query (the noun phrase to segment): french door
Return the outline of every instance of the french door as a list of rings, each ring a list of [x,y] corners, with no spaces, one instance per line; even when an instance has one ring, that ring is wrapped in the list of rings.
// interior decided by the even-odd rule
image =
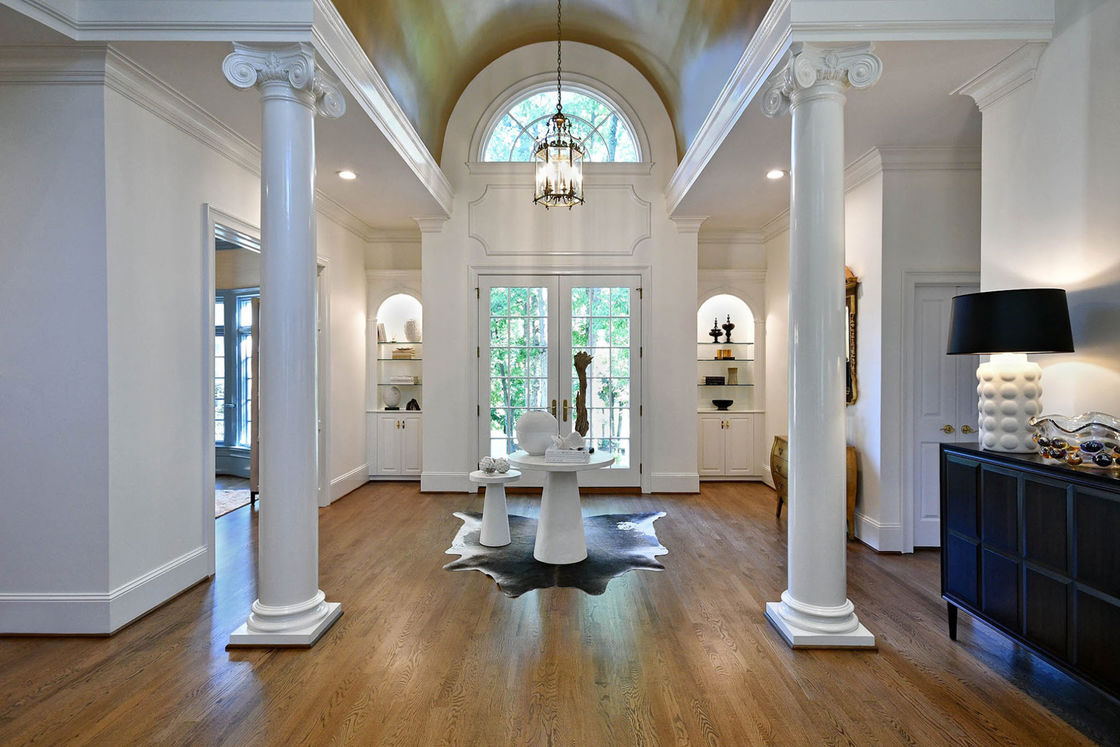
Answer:
[[[581,474],[581,485],[613,487],[640,486],[640,311],[639,276],[544,275],[480,276],[478,317],[479,453],[498,457],[516,450],[515,426],[519,417],[528,410],[544,410],[556,416],[561,435],[574,430],[579,383],[573,361],[575,353],[586,352],[593,357],[587,372],[586,401],[589,424],[587,442],[597,450],[617,455],[613,467]],[[526,472],[520,483],[524,485],[541,485],[541,474]]]

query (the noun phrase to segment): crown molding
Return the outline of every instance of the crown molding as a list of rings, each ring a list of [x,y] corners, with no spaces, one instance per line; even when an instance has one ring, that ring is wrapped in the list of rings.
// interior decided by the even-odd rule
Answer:
[[[79,41],[214,41],[277,42],[308,41],[311,29],[311,16],[307,4],[298,2],[234,2],[182,0],[56,0],[6,0],[4,4],[60,33]]]
[[[532,183],[535,179],[535,170],[533,162],[466,162],[465,165],[470,176],[501,177],[511,180]],[[644,161],[646,162],[588,162],[583,164],[584,181],[623,176],[649,176],[652,172],[656,162]]]
[[[763,243],[767,243],[783,233],[788,232],[790,228],[789,211],[787,208],[763,225],[759,231]]]
[[[432,216],[426,217],[423,216],[419,217],[413,217],[419,228],[421,235],[431,233],[437,233],[442,232],[444,225],[449,218],[446,216]]]
[[[373,228],[367,236],[366,241],[375,244],[419,244],[421,241],[421,231],[417,228],[383,229],[377,228]]]
[[[759,245],[763,242],[762,232],[757,230],[727,229],[704,229],[697,240],[700,245],[713,245],[736,246]]]
[[[726,83],[666,186],[667,211],[671,215],[678,207],[755,96],[765,83],[771,71],[779,62],[791,43],[790,8],[793,0],[774,0],[762,21],[740,58]]]
[[[106,81],[106,46],[101,44],[93,45],[59,44],[29,44],[25,45],[0,45],[0,85],[104,85]]]
[[[1048,45],[1043,42],[1031,42],[1021,46],[1005,58],[952,92],[973,98],[981,112],[1019,88],[1033,80],[1042,54]]]
[[[453,207],[453,189],[447,179],[365,52],[330,0],[314,0],[313,46],[427,190],[439,209],[449,216]]]
[[[678,234],[693,234],[698,236],[701,226],[708,218],[708,216],[670,216],[670,219],[676,226]]]

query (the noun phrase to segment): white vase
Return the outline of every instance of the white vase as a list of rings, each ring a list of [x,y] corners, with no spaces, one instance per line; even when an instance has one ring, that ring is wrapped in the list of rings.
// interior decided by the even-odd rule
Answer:
[[[546,449],[553,444],[552,437],[558,434],[558,424],[555,418],[547,412],[530,410],[523,414],[518,420],[515,426],[515,430],[518,447],[531,455],[543,455]]]
[[[398,408],[402,397],[401,391],[397,386],[391,386],[384,391],[384,403],[387,408]]]
[[[406,340],[410,342],[421,342],[421,327],[419,322],[415,319],[408,319],[405,323],[404,332]]]

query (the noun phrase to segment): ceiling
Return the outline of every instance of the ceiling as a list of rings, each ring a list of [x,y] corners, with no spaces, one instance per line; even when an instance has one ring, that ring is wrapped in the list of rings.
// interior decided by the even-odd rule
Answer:
[[[415,230],[417,224],[411,218],[442,214],[441,208],[378,127],[347,93],[347,113],[337,119],[315,117],[317,174],[316,188],[369,226]],[[261,145],[261,96],[254,90],[242,91],[229,84],[221,70],[222,61],[232,50],[228,42],[207,43],[128,42],[115,45],[118,50],[194,102],[257,148]],[[355,181],[342,181],[336,174],[342,169],[351,169],[359,175]]]
[[[468,83],[491,62],[519,46],[556,39],[556,4],[547,0],[334,0],[335,6],[369,56],[436,160],[440,160],[445,128],[455,104]],[[563,39],[601,47],[628,61],[644,75],[661,97],[673,124],[680,156],[692,139],[771,4],[771,0],[568,0],[563,6]]]
[[[979,147],[981,143],[981,114],[971,98],[951,92],[1005,57],[1021,45],[1022,41],[974,41],[928,42],[878,42],[873,49],[884,63],[880,81],[866,90],[849,90],[845,107],[845,164],[849,164],[873,147]],[[764,178],[769,169],[790,169],[791,116],[768,118],[761,112],[761,97],[755,97],[673,213],[677,215],[709,216],[703,229],[759,229],[789,208],[789,178],[773,181]]]

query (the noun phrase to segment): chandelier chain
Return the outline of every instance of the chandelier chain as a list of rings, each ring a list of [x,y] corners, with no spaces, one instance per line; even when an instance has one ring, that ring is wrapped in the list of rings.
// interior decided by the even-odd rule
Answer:
[[[557,112],[558,114],[562,111],[561,98],[561,6],[562,0],[557,0]]]

